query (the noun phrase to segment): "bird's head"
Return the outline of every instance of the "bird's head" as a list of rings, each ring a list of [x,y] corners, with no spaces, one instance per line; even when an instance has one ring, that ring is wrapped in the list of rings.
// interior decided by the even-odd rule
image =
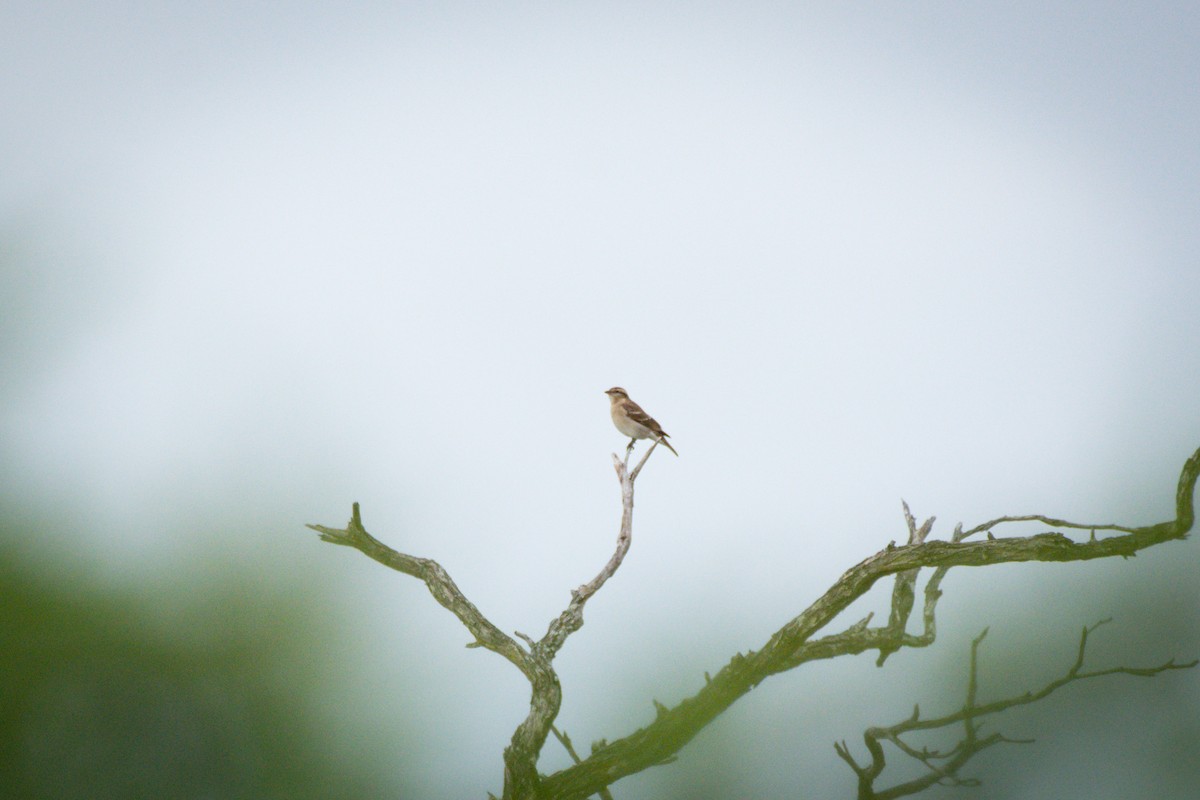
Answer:
[[[616,400],[629,397],[626,392],[622,387],[612,387],[604,393],[609,396],[611,400]]]

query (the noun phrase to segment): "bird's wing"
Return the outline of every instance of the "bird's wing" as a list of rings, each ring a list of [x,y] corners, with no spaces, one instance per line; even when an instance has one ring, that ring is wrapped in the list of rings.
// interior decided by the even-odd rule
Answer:
[[[626,410],[628,415],[631,420],[644,426],[656,434],[664,436],[667,435],[658,423],[639,406],[631,400],[627,402]]]

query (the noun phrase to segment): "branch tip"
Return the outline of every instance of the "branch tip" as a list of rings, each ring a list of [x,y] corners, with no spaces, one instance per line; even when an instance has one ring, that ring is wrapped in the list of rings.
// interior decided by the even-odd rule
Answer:
[[[906,501],[902,498],[901,502],[902,504],[903,515],[911,538],[915,534],[916,528],[916,523],[914,518],[911,513],[909,506]]]

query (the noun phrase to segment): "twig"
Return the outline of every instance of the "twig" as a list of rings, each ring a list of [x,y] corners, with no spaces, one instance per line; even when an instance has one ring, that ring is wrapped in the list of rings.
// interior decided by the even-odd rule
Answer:
[[[1040,701],[1070,683],[1113,674],[1123,674],[1148,677],[1170,670],[1193,668],[1199,663],[1175,664],[1173,659],[1161,665],[1145,668],[1117,667],[1090,672],[1081,672],[1090,633],[1108,620],[1083,629],[1074,662],[1064,675],[1035,692],[1029,692],[982,705],[978,704],[978,651],[989,630],[985,629],[971,644],[965,705],[958,711],[938,718],[921,720],[918,709],[907,719],[889,727],[873,727],[864,732],[864,742],[871,757],[871,763],[864,767],[854,759],[844,741],[833,744],[837,754],[856,774],[859,800],[888,800],[916,793],[936,783],[969,786],[978,786],[978,780],[959,777],[959,770],[978,753],[998,743],[1028,743],[1033,740],[1011,739],[997,733],[980,739],[978,720],[982,717]],[[926,767],[930,774],[883,790],[874,790],[874,783],[887,764],[881,741],[889,742],[903,753]],[[944,752],[913,748],[902,737],[908,733],[946,728],[961,722],[964,727],[963,737],[950,749]]]
[[[1112,524],[1097,524],[1075,523],[1041,515],[1001,516],[981,524],[967,531],[962,538],[966,538],[982,532],[990,531],[998,525],[1006,523],[1037,521],[1053,527],[1067,529],[1088,530],[1093,533],[1100,530],[1132,533],[1140,529]]]
[[[582,760],[575,749],[568,735],[564,732],[560,732],[558,728],[552,725],[550,730],[563,746],[574,763],[578,764]],[[598,795],[604,800],[613,800],[612,794],[606,787],[598,791]]]
[[[660,443],[657,440],[652,442],[652,443],[635,468],[629,476],[630,482],[634,481],[640,473],[652,453]]]
[[[622,495],[622,513],[616,549],[607,563],[592,580],[573,591],[571,600],[566,609],[550,623],[546,633],[536,645],[538,652],[551,660],[563,645],[570,634],[582,627],[584,606],[620,567],[631,545],[632,537],[632,520],[634,501],[634,480],[656,445],[656,442],[648,450],[632,473],[628,472],[628,463],[620,460],[616,454],[612,455],[614,467],[620,483]]]

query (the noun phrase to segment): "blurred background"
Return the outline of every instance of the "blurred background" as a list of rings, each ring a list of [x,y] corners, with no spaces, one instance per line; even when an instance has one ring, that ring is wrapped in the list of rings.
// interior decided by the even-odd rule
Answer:
[[[628,734],[698,688],[736,652],[756,648],[859,560],[905,535],[899,499],[937,520],[934,537],[1004,514],[1040,513],[1087,522],[1144,524],[1171,518],[1178,469],[1199,443],[1200,10],[1193,3],[982,4],[352,3],[8,2],[0,13],[0,545],[0,794],[16,798],[478,798],[502,789],[501,751],[528,708],[527,684],[506,661],[479,649],[418,582],[316,538],[303,523],[342,524],[360,500],[367,529],[396,549],[438,560],[494,623],[537,636],[613,551],[620,500],[609,454],[623,448],[602,391],[620,384],[670,431],[681,457],[656,451],[639,481],[633,550],[556,661],[566,696],[559,722],[579,746]],[[874,667],[874,654],[807,666],[758,686],[665,766],[618,783],[617,798],[853,797],[854,779],[831,745],[844,738],[862,758],[861,730],[961,704],[970,639],[990,625],[981,653],[981,701],[1038,688],[1070,667],[1081,627],[1112,617],[1094,636],[1089,665],[1141,665],[1200,657],[1200,545],[1165,544],[1128,561],[954,570],[944,582],[937,644]],[[994,748],[970,766],[989,797],[1194,798],[1200,783],[1200,672],[1077,684],[988,728],[1037,743]],[[887,605],[882,585],[848,611],[839,628]],[[570,762],[552,740],[539,766],[548,773]],[[896,781],[920,773],[892,756]]]

